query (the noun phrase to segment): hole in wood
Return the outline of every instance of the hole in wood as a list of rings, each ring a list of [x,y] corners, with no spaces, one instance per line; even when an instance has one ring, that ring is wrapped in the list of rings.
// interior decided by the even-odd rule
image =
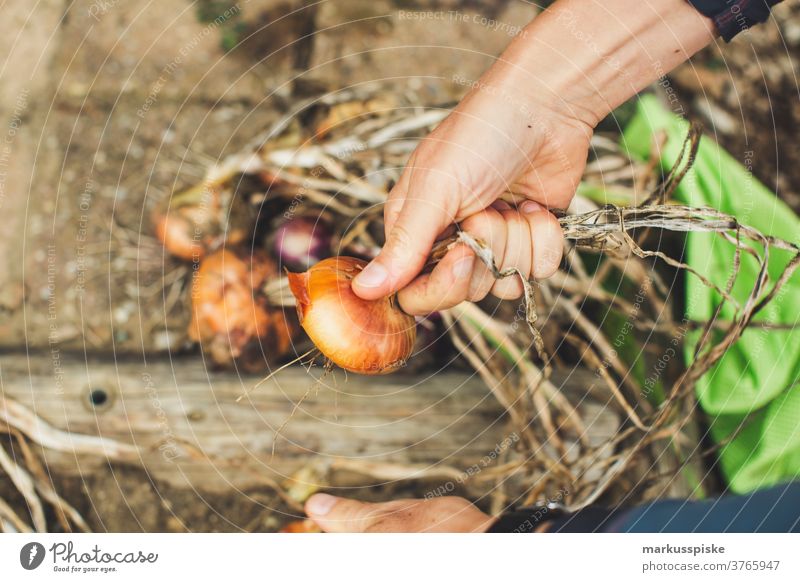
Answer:
[[[99,412],[109,409],[114,399],[114,393],[107,388],[94,386],[95,387],[88,387],[85,393],[85,401],[87,408],[91,411]]]
[[[90,391],[89,396],[90,403],[95,407],[101,407],[108,402],[108,395],[104,389],[100,388],[95,388]]]

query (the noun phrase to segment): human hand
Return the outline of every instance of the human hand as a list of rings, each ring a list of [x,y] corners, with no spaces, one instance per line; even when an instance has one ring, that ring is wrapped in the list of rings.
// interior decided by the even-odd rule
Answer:
[[[465,300],[478,301],[490,293],[507,300],[522,296],[522,283],[514,277],[498,281],[467,247],[454,248],[431,273],[417,277],[435,241],[452,223],[490,245],[499,268],[517,267],[526,277],[547,277],[555,271],[562,257],[563,237],[558,222],[547,208],[565,209],[571,201],[585,166],[592,131],[590,123],[541,101],[531,97],[510,105],[509,99],[520,98],[512,75],[496,66],[445,120],[417,146],[396,186],[390,194],[385,207],[386,245],[378,258],[354,281],[354,292],[370,300],[400,290],[399,302],[409,314],[423,314],[453,306]],[[519,205],[515,207],[497,199],[506,192],[512,192]]]
[[[480,80],[469,84],[473,87],[452,114],[418,145],[399,181],[390,194],[385,207],[386,244],[377,258],[353,281],[353,292],[365,299],[375,299],[398,291],[399,304],[409,313],[420,314],[450,307],[464,300],[478,300],[490,292],[507,299],[522,294],[520,281],[495,281],[484,265],[460,244],[453,248],[431,273],[418,276],[436,239],[455,223],[491,246],[500,268],[515,267],[526,276],[545,277],[556,271],[563,245],[557,221],[547,212],[524,201],[517,210],[490,206],[507,190],[546,209],[567,208],[584,170],[593,127],[614,108],[688,58],[714,38],[714,24],[684,0],[607,0],[603,2],[559,0],[535,19],[515,40]]]
[[[494,521],[492,517],[482,512],[465,499],[457,497],[439,497],[429,500],[423,499],[401,500],[382,503],[368,503],[336,497],[326,494],[316,494],[307,501],[305,507],[307,515],[325,531],[333,533],[412,532],[467,532],[478,533],[485,532]]]

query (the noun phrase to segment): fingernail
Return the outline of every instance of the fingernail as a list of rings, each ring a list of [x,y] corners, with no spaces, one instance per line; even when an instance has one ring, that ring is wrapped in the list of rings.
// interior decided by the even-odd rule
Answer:
[[[491,206],[497,210],[507,210],[511,209],[511,205],[506,202],[503,200],[495,200],[497,201],[493,202]]]
[[[320,493],[312,496],[306,503],[306,509],[308,513],[318,516],[323,516],[328,514],[333,507],[338,501],[337,497],[324,493]]]
[[[543,210],[543,206],[538,203],[534,201],[529,200],[522,203],[520,207],[521,212],[525,214],[532,214],[539,211]]]
[[[474,261],[474,257],[470,256],[469,257],[465,257],[457,261],[454,265],[452,270],[453,274],[456,279],[460,280],[468,278],[471,274],[473,269]]]
[[[388,277],[388,272],[384,266],[379,263],[372,262],[356,277],[356,281],[360,286],[370,288],[378,287],[385,283]]]

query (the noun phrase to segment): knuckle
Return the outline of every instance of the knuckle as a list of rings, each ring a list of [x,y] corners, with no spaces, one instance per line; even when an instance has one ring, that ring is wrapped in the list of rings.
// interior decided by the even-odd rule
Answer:
[[[557,269],[563,257],[564,248],[563,241],[563,232],[557,220],[553,215],[548,213],[546,217],[531,226],[533,238],[533,245],[536,277],[550,277]]]
[[[448,309],[460,303],[465,300],[467,295],[466,291],[462,291],[451,288],[443,284],[434,286],[426,297],[425,306],[424,311],[428,312],[437,311]]]
[[[524,215],[521,214],[518,209],[514,208],[515,209],[503,210],[502,213],[502,217],[506,224],[508,235],[511,236],[517,235],[521,232],[527,232],[527,221]]]
[[[461,229],[482,240],[491,247],[498,261],[502,260],[502,254],[505,247],[507,234],[506,222],[502,214],[497,210],[493,208],[489,208],[477,213],[462,221],[461,225]]]
[[[461,223],[461,228],[467,232],[482,239],[493,239],[502,231],[503,225],[503,218],[497,209],[489,207],[466,218]]]
[[[461,229],[475,236],[483,238],[488,233],[492,232],[492,213],[496,213],[497,211],[493,209],[488,209],[470,216],[461,222]]]
[[[452,170],[453,164],[445,160],[428,159],[428,167],[416,167],[410,177],[405,200],[425,205],[427,211],[434,212],[446,217],[448,222],[452,222],[455,218],[457,210],[461,207],[464,190],[464,185],[458,180],[456,172]]]
[[[561,183],[548,188],[546,192],[540,192],[532,198],[548,208],[555,209],[566,209],[570,204],[575,192],[577,186],[566,179]]]
[[[401,210],[403,203],[403,199],[398,197],[396,198],[390,198],[385,202],[383,212],[385,222],[390,222],[398,216]]]
[[[402,308],[411,315],[422,315],[435,311],[449,308],[462,301],[466,298],[466,292],[462,292],[455,286],[447,275],[435,271],[431,274],[417,279],[412,285],[401,290],[399,297]],[[464,294],[460,299],[458,294]]]
[[[412,239],[411,234],[406,226],[401,223],[397,223],[392,229],[387,240],[387,244],[390,244],[396,250],[404,250],[412,247]]]
[[[536,201],[549,208],[553,208],[566,209],[574,196],[578,183],[569,177],[559,177],[553,180],[548,179],[546,185],[541,180],[536,174],[528,174],[514,184],[514,192],[525,198]]]
[[[519,180],[513,184],[513,191],[524,198],[536,200],[540,199],[542,195],[541,185],[539,181],[534,175],[526,174]]]
[[[492,294],[500,299],[507,300],[513,300],[518,299],[522,296],[523,292],[522,284],[516,279],[512,280],[506,279],[495,283],[491,290]]]
[[[430,302],[429,297],[433,294],[432,285],[430,281],[430,276],[419,278],[411,285],[400,290],[398,294],[398,299],[404,311],[412,315],[416,315],[424,313]]]
[[[426,254],[417,248],[414,243],[415,238],[406,225],[396,222],[393,227],[387,238],[385,259],[390,269],[398,268],[403,269],[419,261],[427,258]]]

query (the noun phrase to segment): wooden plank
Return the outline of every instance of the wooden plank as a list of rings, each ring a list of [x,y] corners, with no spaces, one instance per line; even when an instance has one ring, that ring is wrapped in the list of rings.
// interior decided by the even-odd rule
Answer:
[[[483,457],[508,435],[504,412],[477,376],[453,372],[422,376],[393,375],[380,377],[347,376],[340,371],[319,381],[297,366],[281,372],[238,403],[237,398],[261,379],[253,376],[209,371],[199,359],[131,361],[85,360],[74,357],[4,355],[0,356],[1,394],[27,408],[58,430],[107,438],[137,446],[140,459],[126,459],[130,462],[141,462],[154,480],[201,490],[247,489],[271,480],[280,482],[313,463],[323,465],[338,460],[411,464],[433,469],[446,466],[464,469]],[[104,457],[41,449],[51,470],[73,474],[84,473],[107,461]],[[589,385],[585,374],[570,374],[570,389],[584,391]],[[611,423],[595,423],[595,431],[616,430],[617,419],[611,412]],[[272,455],[272,449],[276,432],[284,424]],[[301,400],[290,421],[286,421]]]

